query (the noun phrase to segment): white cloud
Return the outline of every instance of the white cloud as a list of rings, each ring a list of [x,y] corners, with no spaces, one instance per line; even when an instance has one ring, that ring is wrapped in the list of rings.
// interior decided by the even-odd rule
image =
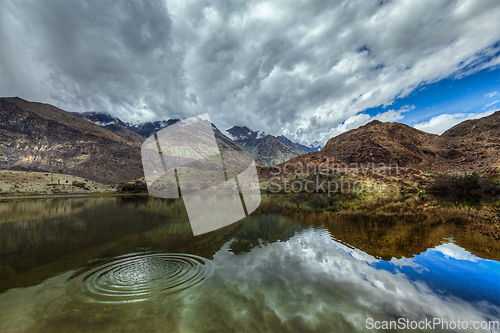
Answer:
[[[499,95],[497,91],[493,91],[495,92],[488,93],[483,96],[486,97],[491,98],[497,95]]]
[[[488,108],[498,103],[500,100],[495,100],[497,101],[494,101],[485,105],[485,108],[484,106],[483,110]]]
[[[446,256],[446,257],[450,257],[459,260],[469,261],[476,262],[478,261],[478,258],[469,252],[453,243],[453,240],[450,239],[448,243],[442,244],[429,251],[435,251],[440,252]]]
[[[356,116],[368,108],[391,105],[396,98],[406,96],[424,83],[471,74],[481,69],[499,65],[500,4],[497,0],[417,1],[378,1],[365,2],[345,1],[313,2],[267,1],[179,0],[139,2],[135,1],[113,3],[91,0],[72,2],[57,0],[37,1],[5,0],[0,3],[0,91],[6,95],[19,95],[27,99],[51,103],[70,110],[105,110],[125,120],[191,116],[208,112],[219,129],[241,124],[276,135],[283,134],[300,142],[325,141],[335,130],[331,129],[344,121],[363,122],[363,116]]]
[[[415,262],[413,258],[409,258],[403,257],[400,259],[392,257],[390,261],[392,264],[400,268],[407,267],[411,267],[417,271],[421,272],[428,271],[428,268],[425,267]]]
[[[476,119],[484,117],[491,115],[495,111],[488,111],[481,113],[468,113],[442,114],[438,116],[433,117],[428,121],[419,123],[414,125],[415,128],[426,132],[440,135],[441,134],[450,128],[466,120]]]

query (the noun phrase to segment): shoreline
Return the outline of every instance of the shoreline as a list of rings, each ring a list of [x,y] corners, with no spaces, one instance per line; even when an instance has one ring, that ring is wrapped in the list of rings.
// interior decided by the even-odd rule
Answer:
[[[99,193],[93,192],[95,193],[76,193],[46,194],[41,193],[12,195],[12,193],[10,193],[5,196],[0,195],[0,202],[13,200],[20,199],[36,199],[69,198],[81,198],[108,197],[133,196],[149,196],[149,193],[117,193],[119,192],[113,193]]]

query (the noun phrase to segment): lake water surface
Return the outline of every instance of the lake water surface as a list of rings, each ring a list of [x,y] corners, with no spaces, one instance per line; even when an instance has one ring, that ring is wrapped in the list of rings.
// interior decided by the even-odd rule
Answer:
[[[104,197],[98,198],[35,199],[0,202],[1,277],[0,312],[0,331],[46,331],[71,332],[80,331],[249,332],[314,331],[337,332],[367,331],[367,322],[404,320],[417,321],[439,319],[447,321],[500,321],[500,269],[498,241],[475,231],[461,221],[446,216],[430,219],[425,216],[387,216],[362,214],[342,215],[294,210],[265,204],[248,218],[222,229],[194,237],[181,200],[162,200],[144,197]]]

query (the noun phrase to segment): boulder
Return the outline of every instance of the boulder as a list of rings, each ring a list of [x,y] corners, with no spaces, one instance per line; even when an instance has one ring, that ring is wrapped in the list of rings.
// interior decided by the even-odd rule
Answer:
[[[72,186],[78,187],[80,188],[87,189],[86,184],[86,183],[78,181],[77,182],[76,180],[72,182]]]

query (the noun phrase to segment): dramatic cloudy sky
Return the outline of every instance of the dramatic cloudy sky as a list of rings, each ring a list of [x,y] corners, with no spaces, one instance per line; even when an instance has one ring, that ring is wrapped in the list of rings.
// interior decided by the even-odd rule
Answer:
[[[440,133],[455,123],[490,113],[500,105],[500,4],[499,0],[329,1],[256,1],[178,0],[136,1],[0,0],[0,96],[21,96],[29,100],[50,103],[69,111],[104,110],[129,122],[191,116],[208,112],[213,122],[222,129],[235,125],[243,125],[277,135],[282,134],[303,143],[326,140],[331,136],[361,125],[373,119],[403,122],[429,132]]]

